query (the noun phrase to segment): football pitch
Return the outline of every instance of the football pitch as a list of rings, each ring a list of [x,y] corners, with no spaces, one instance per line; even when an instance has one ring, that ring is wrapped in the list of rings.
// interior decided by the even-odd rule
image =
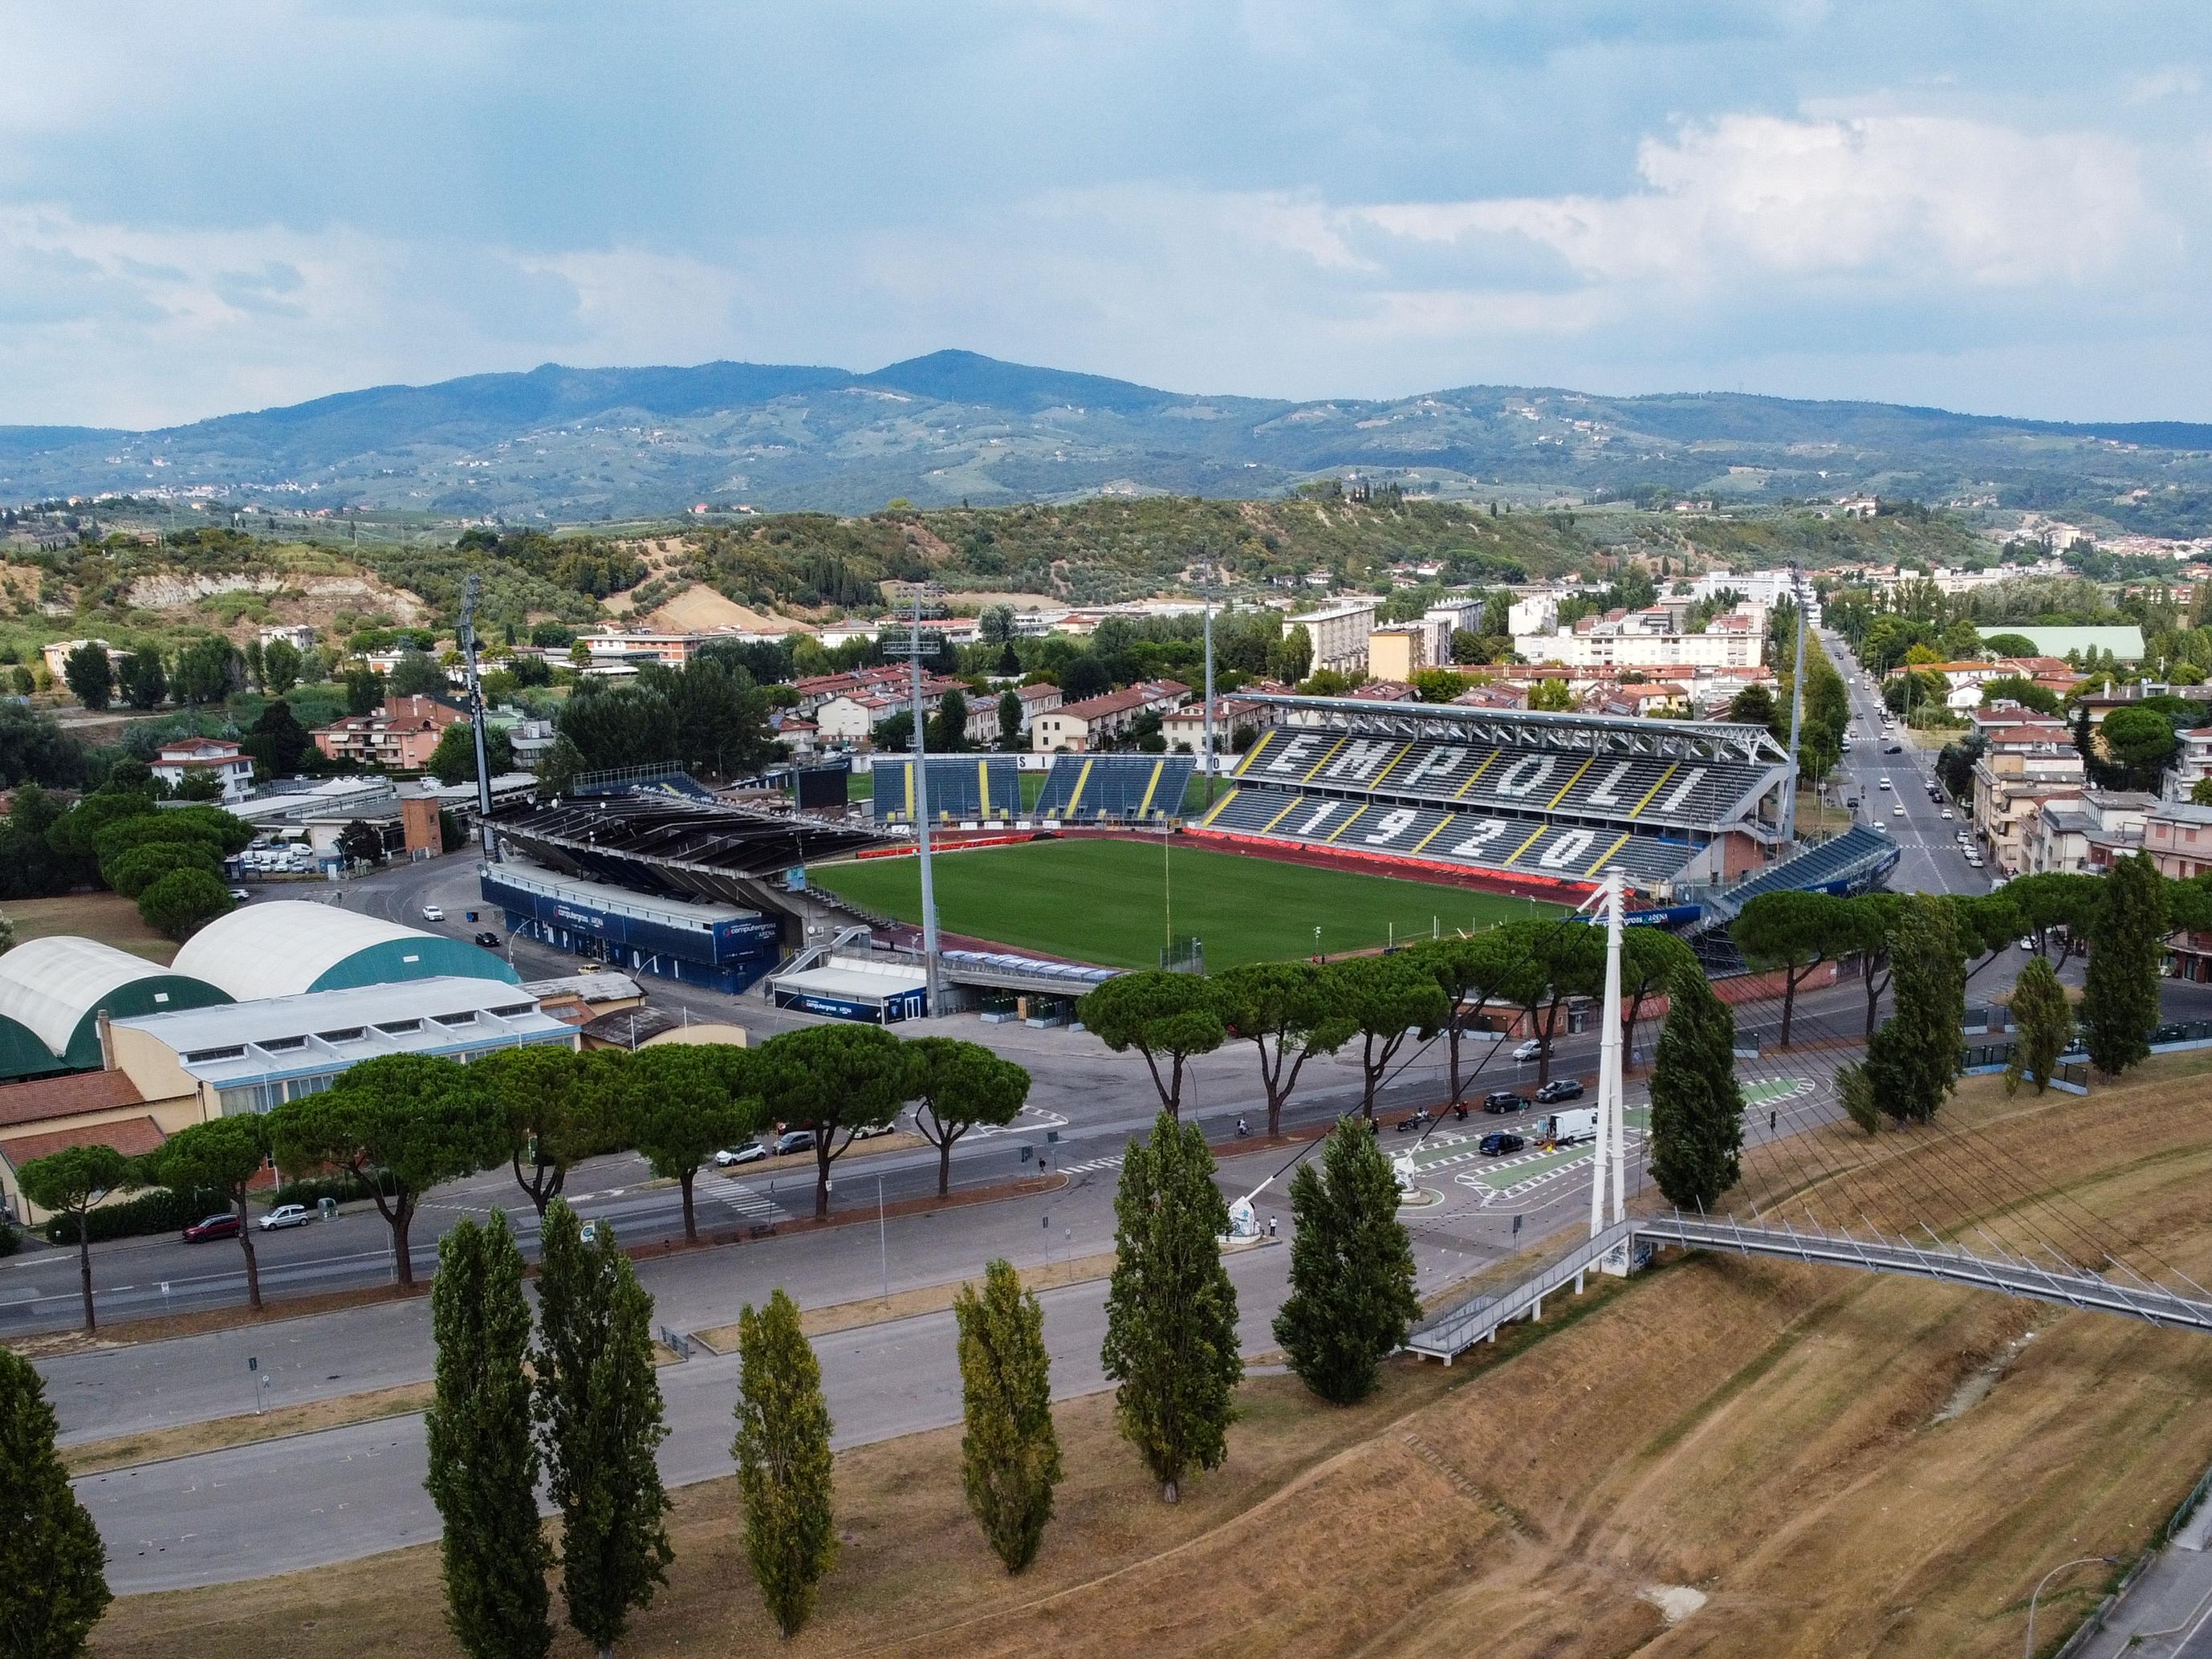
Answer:
[[[1155,967],[1169,933],[1202,939],[1208,968],[1349,951],[1410,938],[1557,912],[1555,906],[1455,887],[1326,869],[1211,851],[1176,843],[1081,838],[943,854],[933,861],[939,923],[947,931],[1108,966]],[[810,872],[810,881],[869,909],[912,922],[921,918],[918,861],[899,857],[822,866]]]

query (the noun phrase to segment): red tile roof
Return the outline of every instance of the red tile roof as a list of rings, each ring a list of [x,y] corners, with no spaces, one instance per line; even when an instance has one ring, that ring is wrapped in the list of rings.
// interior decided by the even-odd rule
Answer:
[[[0,1157],[19,1171],[24,1164],[72,1147],[92,1145],[106,1145],[128,1156],[135,1157],[155,1151],[163,1145],[167,1138],[150,1115],[86,1127],[0,1139]]]
[[[126,1073],[116,1071],[93,1071],[0,1085],[0,1127],[36,1122],[145,1103]]]

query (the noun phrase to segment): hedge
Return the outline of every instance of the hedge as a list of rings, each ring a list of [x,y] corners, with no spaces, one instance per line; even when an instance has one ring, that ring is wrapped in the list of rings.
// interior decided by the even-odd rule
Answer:
[[[88,1229],[92,1243],[174,1231],[232,1207],[228,1196],[218,1189],[175,1190],[157,1188],[134,1198],[100,1206],[88,1212]],[[44,1231],[50,1244],[73,1245],[78,1242],[74,1218],[58,1214],[46,1223]]]
[[[271,1207],[294,1202],[313,1208],[325,1196],[342,1203],[370,1199],[374,1194],[370,1182],[349,1172],[338,1176],[306,1178],[281,1182],[270,1194]],[[381,1176],[388,1197],[395,1190],[387,1174]]]
[[[13,1224],[6,1222],[0,1222],[0,1259],[17,1254],[21,1248],[23,1237],[21,1231]]]

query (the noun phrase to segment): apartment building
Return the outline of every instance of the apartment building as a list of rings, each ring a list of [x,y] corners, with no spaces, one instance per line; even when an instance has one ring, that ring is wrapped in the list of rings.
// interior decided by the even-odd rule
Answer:
[[[2176,880],[2212,873],[2212,808],[2185,802],[2164,802],[2145,815],[2142,848],[2162,874]],[[2212,934],[2179,932],[2166,940],[2168,972],[2174,976],[2198,982],[2212,981]]]
[[[2026,839],[2043,802],[2057,797],[2079,798],[2085,786],[2085,766],[2065,724],[2006,702],[1980,713],[1975,722],[1986,741],[1985,750],[1974,765],[1972,823],[1996,872],[2009,877],[2027,870]]]
[[[331,760],[351,759],[362,765],[410,772],[425,768],[447,726],[467,721],[461,709],[426,696],[387,696],[379,712],[346,718],[312,733],[320,752]]]
[[[1346,673],[1367,672],[1368,640],[1375,627],[1375,605],[1371,600],[1342,603],[1285,619],[1285,630],[1304,626],[1312,643],[1314,669],[1330,668]]]
[[[2054,795],[2041,800],[2025,834],[2025,873],[2105,873],[2116,858],[2130,856],[2142,847],[2146,814],[2158,805],[2156,798],[2148,793],[2085,788],[2079,795]]]
[[[241,800],[252,793],[253,763],[235,742],[208,738],[189,738],[161,746],[149,766],[153,775],[180,791],[187,777],[198,774],[212,774],[220,784],[220,801],[225,805]]]

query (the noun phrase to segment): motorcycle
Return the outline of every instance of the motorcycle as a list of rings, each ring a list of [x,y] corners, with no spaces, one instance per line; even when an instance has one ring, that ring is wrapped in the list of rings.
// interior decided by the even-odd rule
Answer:
[[[1395,1127],[1401,1133],[1423,1129],[1433,1121],[1431,1115],[1425,1108],[1408,1117],[1400,1121]]]

